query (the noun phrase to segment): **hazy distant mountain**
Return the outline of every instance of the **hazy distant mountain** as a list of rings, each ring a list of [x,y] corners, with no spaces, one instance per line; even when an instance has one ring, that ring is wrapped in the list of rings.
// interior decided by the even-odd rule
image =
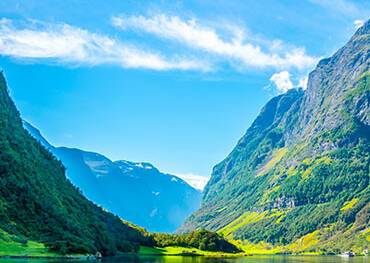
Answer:
[[[126,161],[112,161],[106,157],[100,154],[92,152],[87,152],[82,150],[63,147],[54,147],[45,139],[37,129],[25,121],[24,126],[30,133],[35,138],[54,154],[63,164],[67,168],[66,172],[67,176],[73,184],[80,188],[84,195],[96,203],[127,220],[144,227],[151,231],[168,232],[173,232],[183,223],[186,217],[199,208],[201,197],[201,193],[176,176],[162,173],[152,165],[148,163],[137,163]]]
[[[321,60],[314,71],[310,73],[307,90],[291,90],[270,100],[230,154],[220,163],[214,167],[212,176],[205,189],[201,209],[189,218],[183,227],[184,231],[203,227],[221,232],[227,237],[268,247],[290,245],[284,248],[294,251],[314,251],[318,249],[335,252],[351,249],[360,252],[369,246],[370,234],[370,189],[369,185],[370,151],[370,24],[368,20],[356,33],[346,45],[329,58]]]

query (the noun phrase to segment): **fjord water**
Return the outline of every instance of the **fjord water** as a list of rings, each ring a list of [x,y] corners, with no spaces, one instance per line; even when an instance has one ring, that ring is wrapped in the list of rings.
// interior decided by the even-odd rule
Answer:
[[[361,257],[345,258],[337,256],[251,256],[236,258],[210,258],[202,257],[180,256],[123,256],[121,257],[105,258],[102,260],[96,262],[107,263],[366,263],[370,262],[370,257]],[[91,260],[87,261],[81,260],[67,260],[45,259],[0,259],[0,263],[47,263],[51,262],[55,263],[66,262],[95,262]]]

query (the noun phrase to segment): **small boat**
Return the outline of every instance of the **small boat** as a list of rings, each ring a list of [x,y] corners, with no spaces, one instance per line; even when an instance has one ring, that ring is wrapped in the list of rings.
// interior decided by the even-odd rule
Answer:
[[[355,255],[355,253],[350,251],[347,251],[343,253],[339,256],[344,257],[354,257]]]

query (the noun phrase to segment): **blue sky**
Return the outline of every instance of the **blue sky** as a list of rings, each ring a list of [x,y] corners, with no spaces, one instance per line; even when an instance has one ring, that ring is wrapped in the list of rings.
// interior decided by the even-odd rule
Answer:
[[[305,86],[307,73],[312,70],[320,58],[329,56],[346,42],[364,20],[370,18],[370,1],[329,0],[235,1],[204,0],[200,1],[106,1],[82,0],[26,1],[6,0],[0,2],[0,66],[5,72],[12,95],[23,117],[40,129],[48,140],[54,144],[99,152],[114,160],[147,161],[157,166],[160,170],[176,174],[194,183],[200,183],[199,176],[203,178],[210,175],[212,167],[229,153],[254,119],[263,105],[273,96],[299,86]]]

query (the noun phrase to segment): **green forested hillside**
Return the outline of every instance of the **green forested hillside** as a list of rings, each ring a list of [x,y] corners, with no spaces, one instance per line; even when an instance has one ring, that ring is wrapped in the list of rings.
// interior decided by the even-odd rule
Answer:
[[[64,167],[42,146],[23,129],[22,122],[18,112],[8,93],[3,73],[0,73],[0,234],[0,246],[7,242],[26,245],[31,240],[45,244],[48,249],[62,253],[94,253],[99,251],[105,255],[115,254],[119,251],[136,251],[140,244],[148,244],[149,238],[141,231],[121,221],[121,219],[103,210],[89,201],[66,179]]]
[[[279,247],[285,251],[326,251],[337,252],[350,249],[360,252],[370,245],[370,190],[369,186],[370,152],[370,21],[358,30],[348,43],[330,58],[322,60],[310,75],[307,90],[292,90],[269,101],[234,149],[225,160],[215,166],[211,179],[205,189],[202,208],[189,218],[181,230],[186,231],[203,227],[217,231],[244,244],[262,245],[266,248]]]

